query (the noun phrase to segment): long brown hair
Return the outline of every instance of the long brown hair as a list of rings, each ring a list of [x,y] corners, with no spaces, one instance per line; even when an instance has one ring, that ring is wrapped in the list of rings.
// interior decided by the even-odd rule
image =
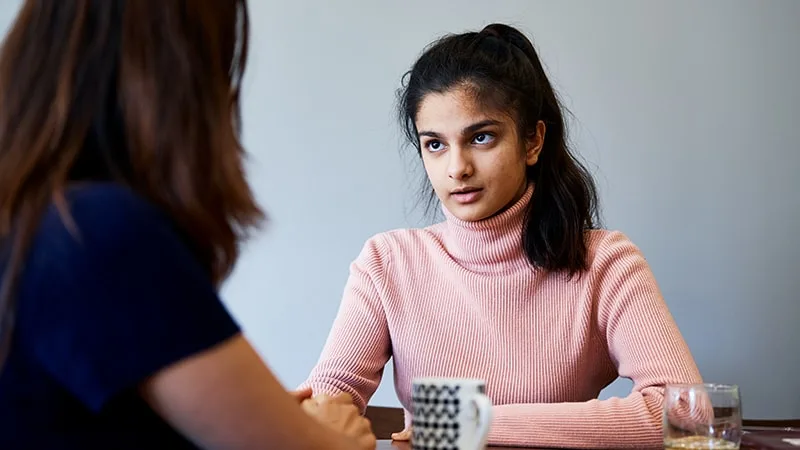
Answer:
[[[239,88],[247,57],[248,21],[246,0],[27,0],[0,48],[0,263],[7,261],[0,291],[0,349],[9,344],[13,312],[14,285],[19,276],[39,220],[48,204],[55,203],[70,226],[64,188],[73,182],[100,180],[122,183],[166,211],[189,240],[216,284],[229,274],[237,258],[239,241],[264,218],[247,185],[242,165],[243,151],[239,140],[240,122]],[[0,367],[5,352],[0,351]]]

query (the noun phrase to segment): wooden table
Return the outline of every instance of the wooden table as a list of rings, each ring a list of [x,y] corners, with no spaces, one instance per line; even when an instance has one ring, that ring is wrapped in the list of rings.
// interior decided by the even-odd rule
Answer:
[[[407,442],[394,442],[390,440],[379,440],[377,446],[377,450],[411,450],[411,445]],[[491,446],[486,449],[491,450],[537,450],[537,449],[527,448],[526,449],[510,447],[491,447]],[[741,446],[741,450],[758,450],[760,447],[750,446],[745,444]],[[539,450],[545,450],[543,449],[538,449]]]
[[[377,450],[411,450],[411,445],[407,442],[394,442],[390,440],[379,440],[377,446]],[[525,449],[513,447],[491,447],[491,446],[486,449],[505,450],[536,450],[538,449],[527,448]]]

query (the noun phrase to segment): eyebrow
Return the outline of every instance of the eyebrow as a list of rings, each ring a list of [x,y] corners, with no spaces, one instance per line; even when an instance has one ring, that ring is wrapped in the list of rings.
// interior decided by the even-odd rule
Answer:
[[[501,125],[500,121],[488,119],[470,125],[461,130],[461,135],[467,135],[473,133],[485,127],[493,125]],[[441,135],[437,132],[424,130],[419,132],[418,135],[420,137],[424,136],[436,138],[440,138]]]

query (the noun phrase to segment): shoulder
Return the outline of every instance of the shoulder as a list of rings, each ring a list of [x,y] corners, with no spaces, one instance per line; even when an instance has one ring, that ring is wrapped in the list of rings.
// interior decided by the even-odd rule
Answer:
[[[141,196],[124,186],[109,184],[98,184],[71,188],[65,193],[66,204],[60,207],[55,204],[50,205],[44,213],[31,243],[24,271],[27,280],[44,277],[91,275],[114,270],[125,272],[141,271],[144,266],[151,265],[154,257],[187,265],[193,265],[198,263],[186,241],[167,214]]]
[[[378,233],[372,236],[365,242],[358,259],[360,261],[378,263],[384,267],[390,264],[395,264],[405,260],[414,260],[419,258],[434,249],[439,248],[444,249],[442,242],[442,223],[423,228],[400,228]]]
[[[77,212],[84,212],[95,207],[111,208],[113,212],[132,211],[147,211],[154,212],[154,208],[151,203],[128,187],[117,183],[86,183],[88,184],[74,185],[69,187],[66,192],[67,199],[73,209]]]
[[[173,314],[167,310],[182,310],[189,304],[196,308],[207,305],[211,315],[218,314],[216,289],[206,269],[167,214],[143,197],[122,186],[100,184],[71,188],[66,194],[66,205],[48,207],[33,240],[20,276],[19,296],[28,302],[27,311],[60,308],[62,317],[75,317],[78,313],[118,320],[128,317],[147,323],[158,315]],[[142,317],[146,310],[149,317]]]
[[[588,240],[588,259],[589,265],[586,279],[592,289],[606,291],[606,293],[628,290],[645,291],[656,291],[657,287],[653,274],[641,250],[626,235],[619,231],[597,230],[590,232]]]
[[[624,260],[640,260],[644,263],[644,257],[638,246],[626,235],[622,231],[601,229],[589,231],[587,238],[588,261],[590,270],[601,267],[605,265]]]
[[[632,303],[643,303],[654,304],[662,302],[659,288],[649,265],[640,249],[624,233],[617,231],[597,230],[590,232],[589,240],[589,268],[586,279],[589,290],[600,304],[601,308],[621,308]]]
[[[107,254],[123,249],[134,250],[144,250],[162,245],[166,242],[180,242],[179,235],[170,218],[161,210],[153,204],[127,187],[109,183],[71,187],[65,194],[66,208],[60,208],[55,204],[50,205],[44,213],[32,246],[34,254],[37,249],[69,251],[77,252],[82,255],[88,252],[100,252]]]
[[[46,210],[41,223],[42,232],[69,231],[75,238],[104,241],[110,243],[126,242],[126,238],[134,238],[139,235],[150,234],[155,230],[163,230],[173,227],[166,214],[141,196],[124,186],[109,183],[107,184],[96,184],[70,188],[66,193],[66,210],[61,210],[54,203]]]

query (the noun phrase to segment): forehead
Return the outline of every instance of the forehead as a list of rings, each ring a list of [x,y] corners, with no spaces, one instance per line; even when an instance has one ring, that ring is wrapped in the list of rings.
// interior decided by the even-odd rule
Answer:
[[[505,124],[511,120],[507,115],[485,108],[476,101],[475,95],[462,88],[449,90],[441,93],[429,93],[423,98],[416,116],[415,123],[419,131],[435,131],[441,133],[458,133],[464,128],[476,123],[487,120],[494,120]]]

